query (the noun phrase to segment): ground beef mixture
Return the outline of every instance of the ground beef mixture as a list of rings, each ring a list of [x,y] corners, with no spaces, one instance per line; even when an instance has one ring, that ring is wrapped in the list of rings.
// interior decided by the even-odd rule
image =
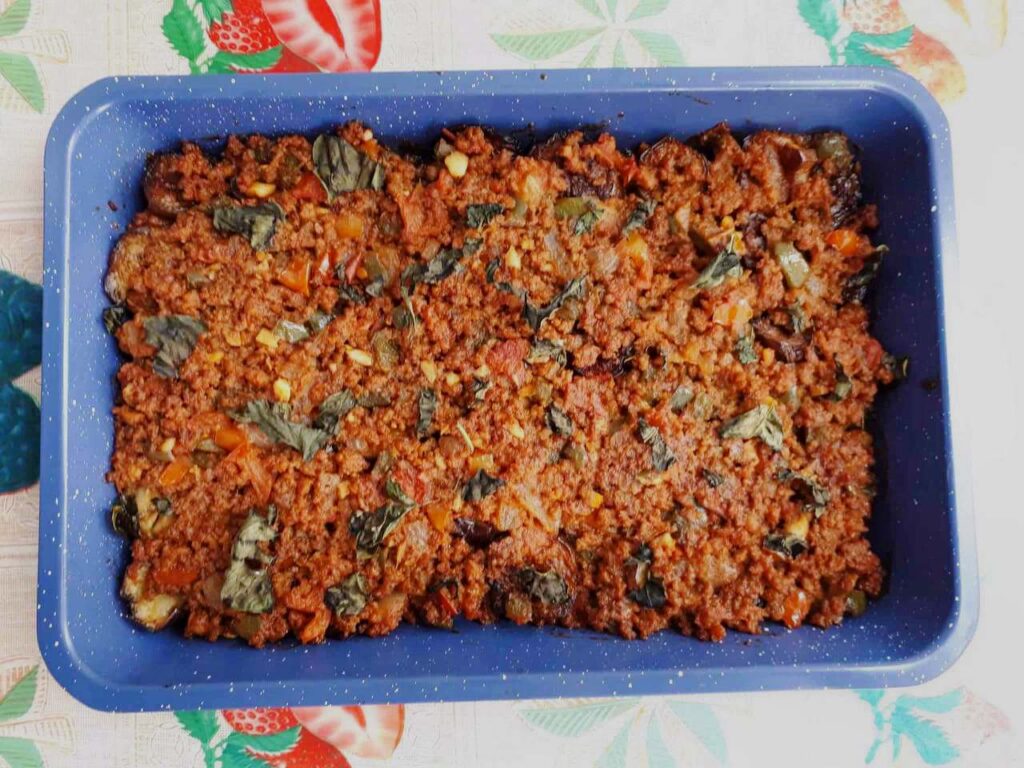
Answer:
[[[137,215],[115,249],[105,287],[114,302],[103,316],[123,353],[111,480],[120,494],[112,512],[114,527],[131,539],[131,560],[121,588],[135,620],[154,630],[181,616],[189,637],[239,637],[257,647],[292,634],[304,644],[356,633],[382,636],[406,621],[449,628],[455,618],[595,628],[634,639],[667,627],[717,641],[730,629],[759,633],[767,621],[827,627],[861,611],[882,586],[883,570],[866,537],[873,495],[873,451],[864,420],[879,386],[899,377],[902,366],[870,335],[864,302],[884,252],[864,234],[876,225],[875,208],[861,204],[856,151],[843,135],[761,132],[738,141],[723,124],[686,141],[671,138],[624,152],[611,135],[561,134],[525,150],[480,127],[444,131],[428,156],[403,155],[380,144],[365,126],[350,124],[322,137],[233,137],[216,157],[187,142],[179,152],[150,158],[145,177],[146,210]]]

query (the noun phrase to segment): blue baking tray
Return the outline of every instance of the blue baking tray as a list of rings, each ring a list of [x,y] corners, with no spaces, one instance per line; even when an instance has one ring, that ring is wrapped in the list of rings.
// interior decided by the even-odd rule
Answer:
[[[956,260],[949,128],[940,108],[920,84],[892,69],[693,69],[105,79],[87,88],[65,105],[49,132],[45,160],[45,316],[42,394],[42,466],[37,639],[50,672],[72,695],[94,708],[118,711],[718,691],[838,686],[874,687],[917,683],[946,669],[966,647],[978,619],[977,572],[966,477],[953,437],[944,338],[943,276]],[[405,625],[385,639],[354,638],[307,648],[287,643],[257,651],[235,642],[186,641],[178,630],[151,634],[128,622],[118,592],[127,547],[110,529],[107,510],[115,492],[104,482],[114,439],[111,412],[118,355],[102,324],[103,279],[111,249],[141,205],[141,176],[148,153],[175,149],[184,137],[213,148],[230,133],[313,133],[350,119],[364,120],[386,142],[426,142],[448,124],[483,123],[505,131],[531,127],[540,136],[583,125],[605,125],[625,147],[670,134],[686,136],[726,119],[735,131],[843,129],[862,147],[866,198],[880,205],[882,225],[877,237],[892,248],[875,291],[874,330],[891,352],[912,356],[910,380],[881,393],[872,426],[877,441],[879,488],[870,535],[890,574],[887,593],[862,616],[830,631],[770,629],[758,638],[732,632],[721,644],[703,643],[669,631],[637,642],[588,632],[458,622],[454,632]]]

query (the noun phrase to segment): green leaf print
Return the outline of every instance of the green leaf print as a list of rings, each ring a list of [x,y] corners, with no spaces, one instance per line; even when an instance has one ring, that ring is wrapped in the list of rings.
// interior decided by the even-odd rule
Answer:
[[[614,739],[604,750],[595,764],[595,768],[626,768],[629,731],[631,723],[627,722],[620,730]]]
[[[31,7],[31,0],[15,0],[7,9],[0,14],[0,37],[5,37],[14,35],[21,31],[25,26],[28,20]]]
[[[174,0],[171,9],[164,17],[161,28],[166,39],[178,54],[189,60],[190,64],[194,69],[195,64],[205,47],[205,39],[203,29],[186,0]]]
[[[832,40],[839,30],[839,10],[836,0],[798,0],[798,10],[802,18],[812,31],[827,41]]]
[[[629,21],[633,21],[662,13],[668,6],[670,0],[640,0],[626,19]]]
[[[229,73],[237,69],[246,70],[260,70],[275,66],[281,58],[283,47],[278,46],[265,51],[249,54],[243,54],[220,51],[213,56],[208,65],[208,72],[213,73]]]
[[[605,6],[607,11],[607,15],[610,20],[614,21],[616,17],[617,8],[618,4],[618,0],[605,0]]]
[[[579,65],[580,68],[594,67],[600,48],[600,41],[593,45]]]
[[[599,35],[604,30],[600,28],[585,28],[526,34],[491,34],[492,40],[505,51],[518,55],[530,61],[542,61],[563,53]]]
[[[199,4],[208,23],[220,22],[224,13],[232,11],[232,4],[231,0],[199,0]]]
[[[617,41],[614,48],[612,62],[612,67],[625,67],[629,65],[625,55],[625,52],[622,38],[620,37]]]
[[[684,64],[684,57],[676,42],[670,35],[658,32],[634,29],[629,32],[635,40],[647,53],[653,57],[659,66],[679,66]]]
[[[598,5],[597,0],[576,0],[577,5],[578,5],[592,15],[599,19],[604,19],[603,15]]]
[[[630,700],[604,701],[564,706],[549,706],[520,710],[519,715],[530,724],[555,736],[574,737],[582,735],[636,706],[636,701]]]
[[[719,764],[726,764],[728,760],[728,753],[725,738],[714,711],[708,705],[683,701],[673,701],[668,704],[669,709],[676,715],[697,738],[709,753],[716,759]]]
[[[950,712],[962,702],[963,694],[963,689],[955,689],[944,694],[930,697],[918,697],[910,695],[901,695],[897,701],[897,707],[906,707],[937,714]]]
[[[279,754],[291,750],[297,742],[302,730],[301,726],[294,727],[274,734],[260,735],[254,735],[238,733],[233,733],[228,737],[227,742],[235,743],[242,747],[261,754]]]
[[[0,761],[4,761],[9,768],[43,768],[44,764],[41,756],[34,743],[26,739],[9,737],[0,737]]]
[[[38,667],[35,667],[19,680],[8,692],[0,702],[0,722],[7,722],[21,717],[28,713],[31,708],[36,694]]]
[[[664,742],[656,713],[651,715],[648,723],[647,734],[647,768],[675,768],[676,763]]]
[[[959,756],[959,751],[951,745],[943,730],[937,725],[927,720],[918,717],[905,710],[901,710],[898,704],[891,717],[891,724],[893,731],[894,760],[898,756],[900,735],[907,736],[923,761],[929,765],[943,765],[951,762]]]
[[[844,64],[855,66],[890,67],[894,65],[886,58],[867,49],[863,44],[855,43],[850,43],[845,46],[844,51]]]
[[[886,34],[871,34],[854,31],[847,37],[848,45],[867,46],[889,50],[900,50],[910,43],[914,32],[914,26],[908,26],[895,32]]]
[[[921,697],[905,694],[888,703],[885,700],[885,692],[880,690],[858,691],[858,696],[871,706],[876,733],[865,757],[865,763],[871,764],[878,755],[880,748],[888,741],[891,745],[893,760],[897,760],[902,752],[905,739],[911,743],[921,760],[930,765],[945,765],[957,759],[960,755],[959,751],[949,740],[943,729],[938,724],[919,713],[942,714],[953,711],[962,701],[962,689],[956,689],[937,696]]]
[[[0,77],[6,80],[31,107],[36,112],[43,113],[45,102],[42,84],[34,65],[28,57],[19,53],[0,52]]]
[[[218,729],[218,724],[215,712],[208,711],[175,712],[176,718],[189,735],[203,743],[208,744],[212,740]]]

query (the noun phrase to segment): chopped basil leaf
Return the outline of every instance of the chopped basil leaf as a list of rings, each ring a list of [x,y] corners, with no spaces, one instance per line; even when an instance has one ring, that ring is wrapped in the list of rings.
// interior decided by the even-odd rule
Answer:
[[[718,253],[712,261],[705,267],[691,287],[695,289],[707,289],[716,287],[722,284],[728,275],[737,274],[742,271],[740,256],[728,247]]]
[[[345,140],[335,135],[321,134],[315,140],[312,147],[312,159],[315,172],[331,199],[342,193],[365,189],[381,190],[385,182],[385,171],[383,165],[373,160]]]
[[[763,546],[770,551],[786,558],[794,558],[807,551],[807,543],[801,538],[791,534],[772,533],[767,535],[763,542]]]
[[[493,382],[484,379],[474,378],[471,387],[474,401],[479,402],[484,402],[487,391],[491,388]]]
[[[660,579],[653,577],[648,577],[645,585],[641,588],[630,591],[628,596],[635,602],[644,607],[654,609],[664,606],[666,599],[666,593],[663,583]]]
[[[825,511],[831,497],[828,490],[811,479],[790,472],[787,477],[779,479],[788,480],[791,488],[794,490],[796,498],[802,502],[805,510],[813,511],[816,518],[820,517]]]
[[[213,209],[213,225],[217,232],[242,235],[248,239],[254,251],[265,251],[271,246],[278,222],[286,217],[283,209],[276,203],[271,202],[252,206],[219,206]]]
[[[365,305],[367,302],[367,297],[357,286],[351,285],[343,282],[338,288],[339,296],[335,311],[338,315],[342,312],[347,304],[360,305]],[[344,280],[344,274],[340,275]]]
[[[325,595],[325,603],[337,617],[358,615],[365,607],[367,603],[367,586],[365,578],[362,574],[357,572],[348,577],[338,585],[327,589]]]
[[[231,415],[239,422],[256,424],[272,441],[288,446],[301,453],[305,461],[311,460],[315,455],[332,438],[332,432],[313,426],[304,425],[290,420],[290,406],[283,403],[274,403],[264,400],[256,400],[248,402],[244,409]]]
[[[380,547],[384,540],[397,526],[402,519],[415,505],[398,487],[398,491],[405,500],[401,501],[393,499],[371,513],[355,512],[350,519],[350,531],[354,536],[359,558],[364,559],[374,554]],[[389,481],[386,491],[394,492],[397,485]]]
[[[792,323],[793,331],[798,334],[803,334],[807,327],[807,319],[802,306],[798,303],[794,303],[787,308]]]
[[[104,309],[102,315],[103,322],[106,329],[109,334],[114,335],[119,328],[131,318],[131,313],[126,304],[118,303]]]
[[[564,437],[568,437],[572,435],[574,430],[573,422],[567,414],[555,405],[551,403],[546,410],[546,421],[549,428],[557,435]]]
[[[641,544],[633,555],[626,562],[627,566],[633,569],[631,580],[636,587],[628,592],[628,597],[643,607],[656,609],[664,605],[666,598],[665,589],[661,580],[650,575],[650,569],[653,562],[653,552],[647,544]]]
[[[305,322],[305,326],[311,336],[322,332],[333,319],[333,315],[317,308]]]
[[[665,442],[660,432],[643,418],[639,418],[637,424],[637,433],[642,442],[650,446],[652,451],[652,462],[656,471],[663,472],[670,468],[675,463],[676,458]]]
[[[503,479],[491,476],[480,468],[470,479],[463,489],[462,496],[465,501],[470,502],[478,502],[491,495],[505,485],[505,481]]]
[[[489,261],[485,268],[485,276],[488,284],[493,284],[494,282],[497,271],[500,267],[501,263],[500,257],[496,257]]]
[[[436,255],[425,264],[419,263],[413,264],[406,268],[402,276],[402,283],[414,286],[420,283],[435,284],[455,273],[462,259],[476,253],[482,245],[482,241],[478,239],[466,239],[463,246],[459,248],[452,247],[439,250]]]
[[[635,208],[630,213],[623,227],[622,234],[625,235],[644,226],[647,220],[653,213],[657,205],[656,201],[650,199],[646,199],[639,202]]]
[[[164,516],[171,515],[173,511],[171,502],[168,498],[158,497],[152,500],[153,505],[159,515]]]
[[[900,381],[906,379],[909,373],[910,358],[907,356],[898,357],[885,352],[882,363],[886,370],[890,372],[894,381]]]
[[[252,509],[240,529],[232,547],[230,565],[226,573],[220,596],[225,605],[234,610],[249,613],[264,613],[274,606],[274,597],[268,568],[274,558],[259,547],[261,543],[270,544],[276,539],[277,533],[274,527],[276,519],[276,510],[271,504],[265,517]]]
[[[536,307],[530,303],[528,292],[523,288],[504,282],[497,283],[498,289],[511,294],[523,301],[522,315],[534,332],[538,331],[544,322],[570,299],[580,299],[584,296],[586,288],[586,282],[584,277],[578,277],[569,281],[563,289],[546,305],[542,307]]]
[[[691,388],[681,384],[673,393],[669,402],[670,409],[675,413],[681,413],[694,398],[694,394]]]
[[[495,203],[489,203],[487,204],[472,204],[467,207],[466,212],[466,226],[472,228],[480,228],[485,226],[494,218],[504,212],[505,209],[503,205]]]
[[[842,297],[843,303],[862,303],[866,297],[869,287],[877,276],[880,270],[883,256],[888,252],[888,248],[883,245],[878,247],[867,257],[861,270],[847,278],[842,289]]]
[[[138,538],[139,534],[138,508],[134,496],[120,494],[115,500],[110,509],[111,524],[116,533],[130,540]]]
[[[368,392],[358,397],[358,405],[367,409],[372,409],[381,407],[385,407],[391,404],[390,398],[387,394],[380,392]]]
[[[524,568],[518,572],[517,577],[520,585],[531,599],[539,600],[546,605],[557,606],[567,604],[571,599],[566,581],[555,571],[540,572],[531,568]]]
[[[720,474],[702,467],[701,474],[703,478],[711,488],[718,488],[724,481],[724,477]]]
[[[748,333],[738,338],[734,348],[737,358],[742,365],[748,365],[757,361],[758,355],[754,346],[754,338],[753,333]]]
[[[724,438],[737,438],[744,439],[759,438],[776,451],[781,450],[783,441],[783,425],[773,405],[759,405],[754,408],[724,423],[719,430],[719,435]]]
[[[309,338],[310,333],[305,324],[298,323],[288,320],[280,320],[276,325],[274,331],[277,336],[291,343],[295,343]]]
[[[146,343],[158,349],[153,361],[153,371],[164,378],[177,378],[178,368],[190,355],[197,343],[200,336],[207,331],[207,327],[201,320],[185,315],[170,315],[146,318],[143,322],[146,334]]]
[[[357,400],[349,389],[343,389],[324,399],[320,404],[316,418],[312,421],[312,426],[330,436],[337,434],[337,428],[343,418],[357,405]]]
[[[385,495],[392,501],[401,505],[411,507],[415,506],[416,502],[408,495],[397,481],[389,477],[385,483]]]
[[[568,359],[567,352],[561,342],[543,339],[534,342],[526,358],[526,362],[531,364],[548,360],[554,361],[558,366],[563,367],[567,366]]]
[[[429,436],[431,430],[431,426],[437,406],[437,396],[435,391],[428,388],[420,389],[417,406],[418,408],[418,415],[416,425],[416,434],[422,440]]]

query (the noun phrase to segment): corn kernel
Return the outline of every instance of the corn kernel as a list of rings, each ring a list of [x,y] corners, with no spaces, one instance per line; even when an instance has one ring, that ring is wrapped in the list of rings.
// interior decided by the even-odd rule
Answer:
[[[525,438],[525,432],[522,426],[517,421],[513,421],[510,425],[507,426],[507,431],[514,437],[520,440]]]
[[[170,437],[163,441],[160,445],[159,449],[161,453],[166,454],[171,454],[173,451],[176,444],[176,438]]]
[[[437,377],[437,366],[431,361],[422,361],[420,364],[421,371],[429,383],[433,384]]]
[[[344,499],[348,497],[350,493],[350,486],[348,481],[343,481],[338,484],[337,490],[337,494],[340,499]]]
[[[477,368],[474,372],[474,374],[477,378],[486,379],[490,377],[490,370],[487,364],[485,363]]]
[[[258,333],[256,337],[256,342],[272,350],[276,350],[279,342],[279,337],[270,330],[263,328]]]
[[[247,188],[247,195],[258,198],[266,198],[270,196],[276,191],[276,187],[274,184],[263,182],[254,182]]]
[[[508,250],[505,261],[509,269],[518,270],[521,268],[521,258],[519,253],[513,245]]]
[[[775,351],[769,348],[764,348],[762,351],[762,360],[765,365],[771,365],[775,360]]]
[[[240,347],[242,344],[241,334],[236,330],[232,329],[224,330],[224,337],[227,344],[233,347]]]
[[[497,472],[492,454],[482,454],[471,457],[469,461],[469,467],[470,471],[475,472],[481,469],[490,473]]]
[[[785,530],[788,535],[794,536],[800,539],[806,539],[809,528],[810,516],[809,512],[803,512],[800,516],[793,519],[785,526]]]
[[[267,261],[270,257],[269,253],[265,251],[258,251],[254,254],[257,262],[263,262]]]
[[[597,509],[603,504],[604,498],[602,494],[596,491],[592,491],[589,493],[588,502],[589,506],[593,509]]]
[[[365,351],[357,349],[346,349],[346,355],[350,361],[361,366],[368,367],[373,365],[373,359],[371,355]]]
[[[214,352],[208,353],[206,357],[207,361],[213,364],[217,364],[222,361],[224,356],[224,352],[219,350]]]
[[[279,402],[286,403],[290,401],[292,392],[290,382],[283,378],[278,378],[273,385],[273,391],[276,398]]]
[[[450,387],[454,387],[458,384],[460,380],[458,374],[453,372],[449,372],[445,374],[445,383]]]
[[[443,160],[450,174],[455,178],[461,178],[467,173],[469,158],[463,153],[456,150],[447,155]]]
[[[730,215],[725,215],[721,220],[721,228],[725,230],[729,230],[734,229],[734,218]]]

